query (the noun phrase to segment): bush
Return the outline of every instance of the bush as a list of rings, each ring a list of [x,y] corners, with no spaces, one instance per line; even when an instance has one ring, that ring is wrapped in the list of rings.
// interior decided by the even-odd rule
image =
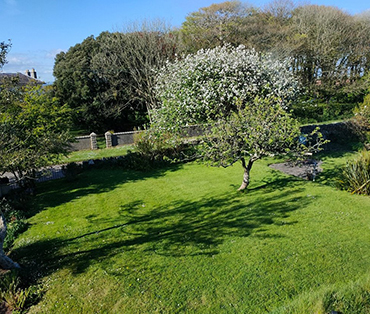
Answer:
[[[172,162],[183,161],[189,159],[193,154],[193,147],[191,144],[185,143],[183,139],[181,139],[179,135],[173,134],[159,127],[154,126],[147,130],[136,135],[134,139],[136,147],[138,152],[143,158],[148,160],[152,163]]]
[[[356,107],[354,111],[355,117],[359,124],[368,129],[370,126],[370,94],[369,94],[364,98],[364,102],[362,103],[357,107]]]
[[[353,116],[353,111],[356,105],[355,103],[339,103],[335,102],[323,103],[317,100],[311,99],[295,103],[291,107],[292,111],[292,115],[302,123],[310,123],[323,122],[331,120],[340,119],[344,119],[349,118]]]
[[[365,150],[359,154],[358,158],[347,162],[343,170],[341,177],[339,181],[341,187],[353,193],[361,194],[370,195],[370,152]]]
[[[4,249],[9,249],[13,244],[15,240],[19,234],[26,230],[27,226],[26,219],[22,211],[15,210],[11,203],[8,200],[4,199],[0,201],[0,211],[4,214],[7,225],[7,232],[6,236],[4,240]]]

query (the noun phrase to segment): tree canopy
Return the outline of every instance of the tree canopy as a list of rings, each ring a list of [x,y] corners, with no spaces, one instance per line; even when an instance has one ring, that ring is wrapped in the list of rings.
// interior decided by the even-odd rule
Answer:
[[[253,48],[262,53],[270,52],[281,57],[291,57],[291,70],[298,75],[299,80],[312,97],[320,97],[326,100],[332,97],[342,97],[347,90],[355,91],[362,97],[364,92],[363,88],[354,88],[360,76],[369,71],[370,57],[368,48],[370,44],[370,20],[366,14],[358,15],[351,15],[335,7],[319,5],[296,5],[290,0],[276,0],[261,8],[248,6],[238,1],[228,1],[203,8],[188,15],[180,30],[185,45],[191,53],[202,48],[212,48],[226,42],[236,46],[242,44],[249,48]]]
[[[74,109],[74,120],[77,128],[99,131],[105,131],[109,129],[130,130],[135,126],[141,126],[149,121],[151,109],[156,108],[158,100],[153,92],[155,73],[166,61],[181,60],[188,54],[195,54],[199,51],[227,45],[237,47],[241,45],[262,55],[270,54],[281,60],[289,60],[286,68],[295,75],[301,86],[301,94],[305,99],[326,103],[335,102],[358,103],[363,101],[367,86],[363,78],[370,70],[370,19],[368,14],[351,15],[335,7],[319,5],[297,4],[290,0],[274,0],[263,7],[258,7],[239,1],[227,1],[210,5],[189,14],[180,28],[173,29],[161,21],[144,22],[130,25],[124,29],[113,33],[104,32],[97,37],[88,37],[83,42],[72,47],[68,51],[57,56],[54,69],[56,92],[61,101]]]
[[[290,72],[286,61],[278,61],[271,55],[262,55],[253,50],[249,50],[242,46],[234,47],[228,45],[211,49],[200,50],[195,54],[191,54],[182,59],[178,59],[171,63],[167,63],[158,73],[156,92],[162,104],[155,110],[156,122],[172,125],[183,125],[207,122],[209,120],[213,120],[220,116],[226,116],[236,109],[236,100],[240,100],[244,103],[253,101],[255,97],[272,98],[283,107],[286,107],[299,91],[298,83]]]
[[[69,142],[71,139],[69,132],[70,123],[69,118],[70,110],[66,107],[60,107],[56,98],[53,98],[48,90],[41,86],[37,86],[19,87],[16,80],[9,82],[2,82],[0,93],[0,173],[5,172],[9,172],[13,173],[16,179],[21,186],[26,185],[29,179],[34,179],[34,171],[50,164],[53,160],[58,158],[61,153],[65,153],[69,147]]]
[[[246,189],[249,183],[249,176],[253,163],[257,160],[268,155],[283,154],[301,155],[308,150],[317,149],[321,142],[320,134],[315,134],[317,141],[314,145],[306,146],[299,142],[300,130],[298,122],[294,120],[286,110],[290,102],[299,91],[297,82],[285,63],[274,59],[272,55],[261,55],[242,46],[235,48],[227,46],[205,50],[201,50],[194,54],[168,64],[158,73],[157,90],[158,96],[161,101],[161,106],[155,110],[154,119],[150,133],[152,140],[164,141],[161,133],[173,134],[173,143],[177,143],[178,134],[182,132],[185,125],[197,123],[203,128],[203,133],[201,155],[215,165],[227,167],[240,160],[244,170],[244,178],[240,190]]]
[[[167,26],[162,21],[153,21],[131,26],[123,32],[103,32],[97,38],[91,37],[87,38],[83,42],[72,47],[65,53],[58,53],[54,68],[55,83],[57,95],[61,100],[75,110],[74,117],[75,125],[95,131],[104,131],[109,129],[130,130],[135,126],[140,126],[148,122],[148,108],[152,108],[156,102],[152,88],[154,84],[155,70],[161,67],[167,59],[173,59],[177,51],[176,36],[170,32]]]

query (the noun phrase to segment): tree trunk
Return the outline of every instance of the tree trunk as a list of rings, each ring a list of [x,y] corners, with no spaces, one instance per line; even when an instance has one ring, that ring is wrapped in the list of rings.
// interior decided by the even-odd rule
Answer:
[[[14,262],[7,256],[3,250],[3,244],[6,234],[7,228],[4,215],[1,212],[0,219],[0,268],[7,270],[15,268],[21,268],[18,264]]]
[[[241,158],[242,165],[244,169],[244,171],[243,180],[241,185],[238,190],[238,191],[242,191],[246,189],[248,186],[250,182],[250,171],[255,160],[259,159],[255,156],[251,156],[249,160],[247,166],[244,158]]]

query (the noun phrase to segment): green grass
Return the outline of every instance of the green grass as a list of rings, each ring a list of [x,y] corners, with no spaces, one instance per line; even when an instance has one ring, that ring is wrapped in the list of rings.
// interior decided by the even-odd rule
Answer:
[[[132,145],[125,145],[123,146],[114,147],[110,148],[106,148],[95,150],[88,150],[76,151],[72,152],[65,157],[63,156],[58,162],[62,164],[66,163],[83,161],[93,159],[99,159],[104,158],[121,156],[126,155],[129,150],[134,151],[135,147]]]
[[[44,283],[47,291],[40,303],[31,309],[30,313],[324,313],[334,310],[348,309],[345,313],[369,313],[370,270],[370,198],[354,195],[335,189],[330,178],[351,154],[325,158],[325,172],[317,182],[298,180],[267,167],[269,160],[256,162],[252,171],[252,181],[249,191],[242,193],[235,191],[241,182],[242,171],[239,165],[225,169],[208,167],[194,163],[144,173],[114,169],[100,169],[84,172],[77,181],[68,183],[62,180],[50,182],[41,186],[29,219],[30,227],[16,242],[12,256]],[[350,310],[360,305],[361,310]]]

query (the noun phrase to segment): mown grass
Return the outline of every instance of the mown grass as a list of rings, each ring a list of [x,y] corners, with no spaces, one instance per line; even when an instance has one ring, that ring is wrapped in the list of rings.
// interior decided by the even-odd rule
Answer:
[[[110,148],[106,148],[95,150],[90,150],[74,151],[70,153],[66,156],[62,156],[58,162],[62,164],[74,162],[86,161],[90,160],[121,156],[126,155],[128,151],[134,151],[135,149],[134,145],[125,145],[123,146],[119,146]]]
[[[31,313],[325,313],[331,310],[341,311],[346,308],[346,313],[368,313],[370,307],[369,292],[370,243],[369,238],[370,212],[370,198],[349,194],[334,187],[332,176],[350,155],[326,157],[323,176],[316,182],[303,181],[283,174],[268,167],[272,159],[257,162],[252,170],[252,184],[246,193],[237,192],[242,173],[240,166],[222,169],[194,163],[174,166],[145,173],[115,169],[99,169],[83,172],[75,182],[53,181],[41,186],[29,219],[31,226],[16,242],[12,256],[31,272],[37,272],[37,279],[42,280],[47,290],[42,301],[31,309]],[[362,308],[351,312],[349,306]]]

